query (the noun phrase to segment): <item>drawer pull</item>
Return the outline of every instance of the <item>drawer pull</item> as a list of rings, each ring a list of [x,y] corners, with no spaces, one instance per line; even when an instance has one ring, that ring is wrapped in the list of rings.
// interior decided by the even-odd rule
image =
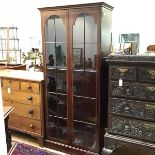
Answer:
[[[150,109],[155,110],[155,105],[151,105],[147,104],[144,106],[148,109]]]
[[[146,88],[152,92],[154,92],[155,91],[155,87],[151,87],[149,86]]]
[[[148,72],[150,75],[155,76],[155,70],[151,69],[149,70],[148,71]]]
[[[26,99],[31,100],[32,100],[32,96],[30,96]]]
[[[26,87],[30,90],[32,89],[31,85],[30,84],[29,86]]]
[[[34,128],[34,125],[32,124],[29,125],[30,128]]]
[[[28,112],[29,114],[33,114],[34,113],[33,109],[29,109]]]
[[[127,72],[129,70],[126,68],[117,68],[117,70],[118,70],[122,73]]]
[[[146,124],[145,122],[144,127],[147,129],[153,129],[154,130],[155,129],[155,125],[153,124]]]

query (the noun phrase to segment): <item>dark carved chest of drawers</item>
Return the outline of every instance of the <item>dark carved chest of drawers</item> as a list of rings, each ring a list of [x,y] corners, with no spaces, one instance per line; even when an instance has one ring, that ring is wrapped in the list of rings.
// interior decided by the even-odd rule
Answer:
[[[155,57],[151,56],[137,56],[129,55],[131,56],[123,55],[110,55],[107,61],[109,65],[109,91],[108,114],[108,130],[104,137],[105,145],[104,149],[114,149],[123,145],[129,145],[134,147],[146,149],[151,150],[155,150]]]

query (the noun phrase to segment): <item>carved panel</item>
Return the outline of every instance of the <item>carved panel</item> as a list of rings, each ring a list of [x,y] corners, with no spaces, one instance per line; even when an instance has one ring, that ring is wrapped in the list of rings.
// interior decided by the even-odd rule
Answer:
[[[138,73],[139,77],[139,81],[153,83],[155,83],[155,68],[141,67],[139,67],[139,75]]]
[[[127,100],[115,98],[110,98],[109,103],[110,103],[109,108],[110,112],[113,114],[125,116],[129,116],[130,117],[142,119],[146,120],[150,120],[155,121],[155,102],[154,104],[152,103],[143,102],[131,100]]]
[[[108,119],[110,119],[109,123],[110,123],[109,127],[109,132],[116,134],[124,135],[127,136],[132,137],[149,141],[154,142],[155,142],[155,123],[154,123],[143,121],[132,119],[125,118],[121,117],[112,116]]]
[[[110,78],[113,79],[118,79],[122,78],[124,80],[133,80],[131,81],[136,80],[136,67],[131,67],[117,66],[111,66],[110,69]]]
[[[146,150],[149,151],[155,151],[155,144],[153,143],[148,142],[131,138],[117,135],[109,134],[105,134],[104,139],[105,144],[102,152],[105,153],[103,152],[106,148],[106,150],[108,149],[109,150],[113,150],[118,148],[122,146],[126,146],[131,148],[131,147],[143,150],[143,148],[146,152]]]
[[[112,96],[125,97],[137,99],[142,99],[146,100],[155,101],[155,85],[149,85],[134,83],[123,82],[123,86],[119,86],[118,83],[120,82],[116,81],[112,81],[110,85],[111,89],[111,94]]]
[[[148,63],[151,62],[149,63],[155,62],[155,56],[149,56],[143,55],[145,56],[133,55],[118,55],[110,54],[108,57],[108,61],[111,62],[109,61],[115,62],[113,61],[117,62],[115,61],[124,62],[129,62],[131,65],[131,63],[135,63],[144,62],[142,63],[146,62]]]

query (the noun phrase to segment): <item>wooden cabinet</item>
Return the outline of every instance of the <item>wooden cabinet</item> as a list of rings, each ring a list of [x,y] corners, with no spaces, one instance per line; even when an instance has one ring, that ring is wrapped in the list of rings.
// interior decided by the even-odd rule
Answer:
[[[109,67],[109,112],[108,131],[105,135],[105,149],[114,149],[123,145],[145,149],[150,150],[155,150],[155,94],[154,96],[155,90],[155,58],[150,56],[128,56],[110,55],[108,59]]]
[[[43,73],[39,72],[35,72],[8,70],[3,70],[1,75],[2,95],[3,100],[3,104],[6,106],[12,106],[14,109],[12,113],[10,114],[9,123],[9,127],[10,129],[18,131],[29,134],[38,139],[40,145],[43,145],[44,129],[43,110],[44,112],[43,97]]]
[[[104,132],[100,125],[100,78],[101,56],[106,56],[110,53],[111,37],[111,23],[112,7],[104,3],[92,3],[94,4],[89,4],[66,6],[54,7],[40,8],[42,24],[42,33],[44,60],[44,65],[46,112],[45,116],[46,120],[46,136],[45,145],[52,148],[63,149],[71,153],[77,151],[79,154],[84,152],[90,154],[98,153],[103,144],[101,145],[100,138],[104,139],[100,134]]]

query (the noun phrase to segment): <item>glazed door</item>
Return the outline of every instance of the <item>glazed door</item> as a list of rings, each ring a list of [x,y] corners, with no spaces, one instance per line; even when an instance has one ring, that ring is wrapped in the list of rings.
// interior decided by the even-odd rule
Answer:
[[[47,117],[46,130],[46,138],[48,139],[52,139],[52,138],[63,141],[67,141],[68,135],[67,111],[68,103],[68,95],[67,85],[68,81],[67,76],[68,71],[67,66],[68,65],[67,58],[67,22],[66,22],[68,14],[68,11],[52,11],[47,13],[46,18],[45,35],[45,39],[46,37],[44,48],[45,46],[45,58],[44,58],[46,62],[45,67],[46,68],[45,73],[45,78],[46,82],[45,83],[47,92],[45,93],[47,94],[46,99],[47,104],[46,111],[48,118]]]
[[[72,115],[73,113],[72,120],[73,120],[72,125],[73,130],[72,131],[72,144],[79,147],[92,151],[97,151],[98,149],[98,121],[98,111],[99,101],[98,99],[99,89],[98,85],[99,71],[98,65],[99,61],[99,40],[98,40],[100,32],[99,25],[100,13],[98,8],[96,9],[75,9],[71,11],[71,22],[72,32],[71,36],[72,40],[72,47],[71,51],[72,59],[71,65],[72,77]]]

